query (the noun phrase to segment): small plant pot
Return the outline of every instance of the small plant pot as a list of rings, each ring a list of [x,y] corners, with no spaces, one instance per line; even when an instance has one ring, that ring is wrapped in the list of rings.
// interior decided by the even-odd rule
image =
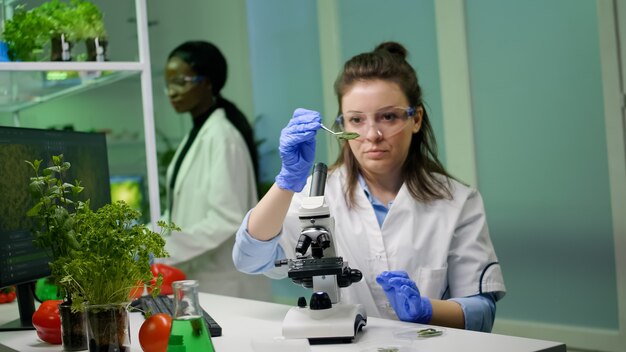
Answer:
[[[71,310],[71,302],[64,302],[58,305],[61,322],[61,332],[63,351],[82,351],[87,350],[86,316],[84,312],[77,312],[73,313]]]
[[[90,352],[130,352],[130,327],[127,309],[128,303],[123,304],[93,305],[86,304],[85,309],[87,317],[87,326],[88,348]]]
[[[107,61],[106,55],[107,51],[108,41],[104,38],[90,38],[85,40],[86,49],[87,53],[87,61],[96,61],[100,62]]]
[[[50,61],[72,61],[71,51],[73,47],[73,43],[65,39],[64,33],[59,35],[51,38],[51,42]]]

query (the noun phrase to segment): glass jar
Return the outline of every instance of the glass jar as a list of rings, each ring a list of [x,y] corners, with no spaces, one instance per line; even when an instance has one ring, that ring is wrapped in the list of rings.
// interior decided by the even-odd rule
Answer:
[[[85,312],[71,312],[71,301],[66,301],[58,305],[61,324],[61,332],[63,351],[83,351],[88,349],[87,342],[86,316]]]
[[[119,303],[117,304],[111,304],[95,305],[85,304],[85,308],[87,319],[87,326],[88,348],[89,352],[127,352],[131,350],[130,339],[130,327],[127,309],[129,303]]]

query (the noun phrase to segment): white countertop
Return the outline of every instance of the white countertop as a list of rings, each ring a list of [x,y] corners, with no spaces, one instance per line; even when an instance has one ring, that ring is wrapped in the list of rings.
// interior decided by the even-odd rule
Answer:
[[[310,346],[310,350],[314,352],[346,351],[359,352],[369,349],[394,344],[404,345],[407,351],[423,351],[506,352],[566,352],[566,346],[561,343],[517,337],[446,328],[442,336],[416,340],[395,339],[394,333],[403,330],[424,328],[422,325],[369,317],[366,326],[353,343],[347,344],[317,345]],[[201,293],[200,298],[201,306],[222,326],[222,336],[213,338],[213,343],[217,352],[240,352],[253,351],[252,342],[271,342],[282,337],[281,327],[284,316],[291,307],[279,304]],[[22,331],[0,332],[0,351],[23,351],[27,352],[62,351],[61,345],[52,345],[39,341],[33,329],[32,331]],[[141,352],[138,340],[138,332],[144,317],[139,313],[130,313],[132,351]],[[0,326],[17,318],[17,303],[0,304]]]

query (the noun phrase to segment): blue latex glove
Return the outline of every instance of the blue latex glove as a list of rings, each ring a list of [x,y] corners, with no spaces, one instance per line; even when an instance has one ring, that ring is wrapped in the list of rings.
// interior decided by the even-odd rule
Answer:
[[[295,110],[294,114],[288,124],[281,132],[279,147],[280,155],[282,162],[280,173],[276,176],[275,181],[278,186],[283,189],[299,192],[304,188],[307,178],[311,172],[315,154],[315,138],[317,130],[321,128],[321,118],[319,112],[299,108]]]
[[[385,271],[376,277],[377,283],[381,285],[390,303],[400,320],[425,324],[429,323],[432,317],[432,305],[430,301],[427,297],[422,297],[414,281],[411,280],[405,271]]]

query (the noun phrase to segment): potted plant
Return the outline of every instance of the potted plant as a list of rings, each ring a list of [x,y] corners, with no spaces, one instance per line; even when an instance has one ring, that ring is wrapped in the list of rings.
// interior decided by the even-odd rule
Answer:
[[[43,3],[31,11],[39,16],[47,22],[47,33],[51,44],[50,57],[50,61],[69,61],[72,59],[71,54],[73,43],[76,39],[75,25],[76,19],[73,7],[67,3],[56,0],[52,0]]]
[[[76,39],[85,41],[87,52],[87,61],[105,61],[106,57],[106,48],[108,44],[107,35],[103,19],[103,15],[99,8],[94,4],[88,1],[82,0],[72,0],[73,13],[75,18],[74,27],[74,31],[76,34]]]
[[[50,39],[48,34],[49,22],[38,13],[31,11],[27,11],[23,5],[18,5],[15,10],[12,18],[4,22],[4,30],[2,36],[8,47],[8,55],[10,60],[15,61],[36,61],[41,58],[44,45],[48,43]]]
[[[121,351],[129,349],[127,308],[130,295],[139,280],[148,284],[153,277],[150,266],[150,255],[159,257],[168,256],[164,249],[165,241],[161,235],[152,231],[138,222],[141,214],[122,201],[103,206],[95,212],[87,208],[76,215],[76,231],[81,234],[77,237],[78,250],[74,251],[71,257],[65,258],[62,264],[64,274],[61,283],[69,287],[72,294],[73,310],[87,310],[89,348],[90,351]],[[159,224],[164,231],[174,227],[161,222]]]
[[[85,40],[87,48],[87,60],[94,61],[105,61],[107,42],[107,35],[104,25],[102,13],[96,5],[86,0],[73,0],[69,3],[58,0],[51,0],[27,11],[22,4],[16,7],[13,17],[5,22],[2,38],[7,43],[10,60],[35,61],[41,58],[45,46],[50,45],[50,61],[68,61],[72,59],[71,50],[75,41]]]
[[[31,178],[30,187],[37,201],[27,214],[38,219],[38,227],[35,232],[35,244],[50,251],[53,258],[50,263],[53,279],[68,294],[66,304],[71,305],[71,311],[78,315],[86,310],[88,346],[93,351],[125,350],[128,346],[128,328],[126,310],[131,292],[140,281],[150,286],[153,276],[149,261],[151,256],[164,257],[168,255],[164,249],[165,242],[161,235],[152,231],[139,222],[140,214],[123,202],[108,204],[95,211],[89,208],[89,201],[75,200],[83,190],[79,180],[72,185],[64,180],[63,175],[72,165],[64,160],[62,155],[52,157],[52,164],[40,173],[42,161],[26,162],[33,168],[35,176]],[[153,285],[153,293],[157,295],[162,279],[160,276]],[[158,222],[164,232],[178,228]],[[62,315],[62,329],[64,336],[66,331]],[[110,333],[112,327],[120,328]],[[71,350],[64,343],[64,350]]]
[[[84,202],[77,199],[83,188],[77,180],[75,184],[68,183],[64,178],[67,171],[71,167],[70,163],[63,161],[63,155],[52,156],[52,165],[41,170],[42,160],[36,160],[28,163],[34,171],[34,176],[30,178],[30,190],[35,201],[34,206],[28,211],[27,215],[36,218],[36,227],[33,232],[35,245],[46,250],[52,259],[49,263],[51,271],[50,281],[61,289],[64,301],[59,308],[61,317],[63,346],[65,351],[79,351],[87,348],[86,332],[84,328],[84,315],[79,312],[71,312],[72,299],[71,288],[62,284],[61,279],[64,273],[62,263],[78,249],[76,226],[76,215],[89,208],[89,200]]]

